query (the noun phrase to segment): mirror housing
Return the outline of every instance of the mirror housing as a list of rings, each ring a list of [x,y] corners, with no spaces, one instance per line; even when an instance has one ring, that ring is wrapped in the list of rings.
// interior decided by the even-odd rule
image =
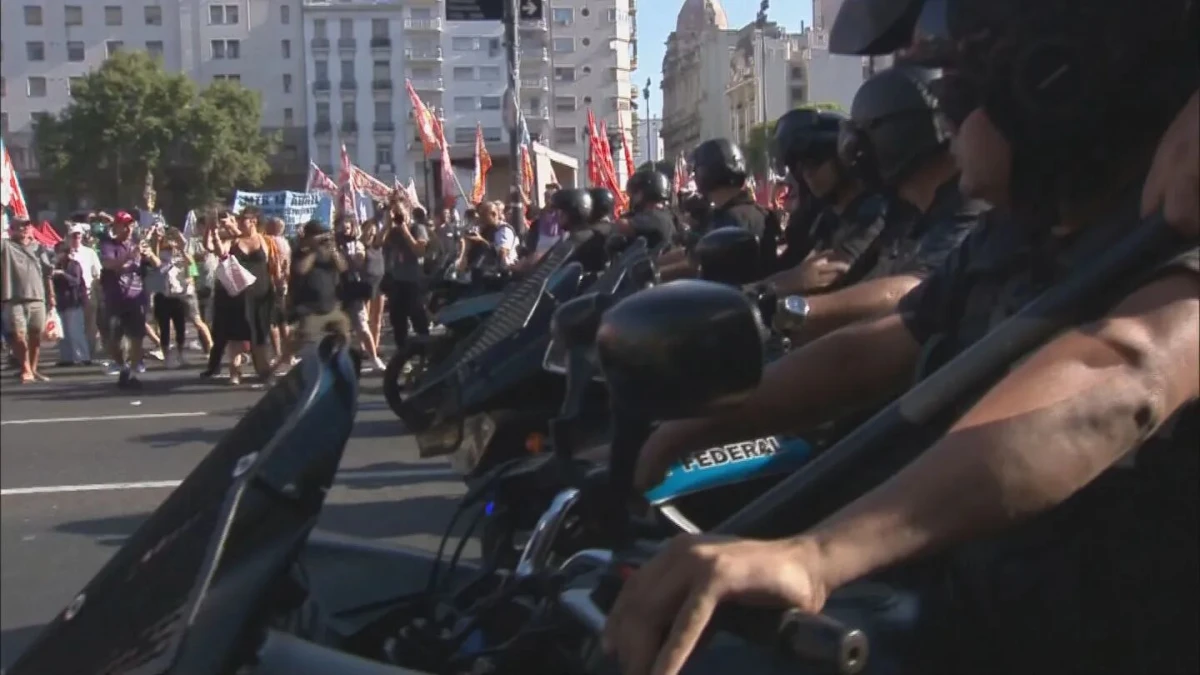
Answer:
[[[759,312],[739,289],[708,281],[684,280],[657,286],[629,296],[604,313],[596,335],[597,352],[614,404],[649,420],[666,420],[703,416],[737,404],[758,385],[762,373],[764,328]]]
[[[574,348],[590,346],[594,343],[602,316],[615,302],[610,294],[588,293],[564,303],[555,312],[552,319],[551,329],[553,338],[569,350]]]
[[[759,279],[761,275],[760,254],[760,243],[754,234],[741,227],[731,226],[713,230],[703,236],[697,243],[693,252],[693,256],[699,268],[699,278],[720,283],[740,285],[751,283]]]

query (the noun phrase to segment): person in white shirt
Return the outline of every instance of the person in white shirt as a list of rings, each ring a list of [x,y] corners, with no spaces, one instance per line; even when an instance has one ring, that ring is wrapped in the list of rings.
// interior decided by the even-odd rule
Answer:
[[[98,305],[100,293],[99,280],[102,267],[96,250],[84,244],[84,236],[90,232],[90,227],[82,223],[70,223],[68,228],[69,254],[70,259],[78,262],[83,272],[88,298],[83,307],[84,323],[90,355],[99,353]]]

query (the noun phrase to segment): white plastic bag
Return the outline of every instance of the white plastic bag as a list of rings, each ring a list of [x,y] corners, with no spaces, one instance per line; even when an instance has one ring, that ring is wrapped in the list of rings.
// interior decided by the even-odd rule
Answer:
[[[50,309],[47,313],[45,322],[42,333],[42,343],[52,343],[63,339],[62,321],[60,316],[56,309]]]
[[[256,277],[247,270],[234,256],[230,255],[220,262],[215,276],[230,296],[238,296],[256,281]]]

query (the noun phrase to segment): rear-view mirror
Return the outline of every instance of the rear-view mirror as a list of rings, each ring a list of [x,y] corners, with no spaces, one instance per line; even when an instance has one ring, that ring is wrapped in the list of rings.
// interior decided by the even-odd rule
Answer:
[[[676,419],[706,415],[735,404],[758,385],[762,371],[764,327],[757,308],[737,289],[710,281],[682,280],[651,288],[622,299],[602,316],[595,338],[599,359],[615,405],[650,420]]]
[[[761,277],[760,262],[760,245],[757,237],[745,228],[731,226],[716,229],[704,235],[697,243],[693,252],[693,258],[697,264],[700,279],[727,284],[742,285],[756,281]]]

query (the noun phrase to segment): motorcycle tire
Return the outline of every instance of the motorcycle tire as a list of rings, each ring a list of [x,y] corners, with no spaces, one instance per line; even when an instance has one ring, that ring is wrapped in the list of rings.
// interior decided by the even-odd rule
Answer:
[[[390,409],[403,420],[408,412],[403,405],[407,393],[429,365],[425,361],[425,344],[414,342],[407,345],[404,350],[398,352],[390,359],[384,372],[383,381],[383,392]],[[411,369],[406,374],[405,369],[411,363]]]

